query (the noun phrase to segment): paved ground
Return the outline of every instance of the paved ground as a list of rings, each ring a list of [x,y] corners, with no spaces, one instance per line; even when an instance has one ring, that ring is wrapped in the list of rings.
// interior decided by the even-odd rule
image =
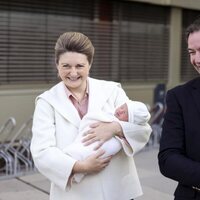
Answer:
[[[135,156],[135,160],[141,182],[144,194],[144,195],[136,199],[138,200],[173,200],[173,193],[176,186],[175,182],[164,177],[159,173],[157,162],[157,149],[152,149],[150,150],[145,150],[139,153]],[[0,180],[0,200],[49,200],[49,187],[50,185],[48,180],[38,173],[34,173],[34,174],[23,176],[22,177],[5,180]]]
[[[136,155],[135,158],[136,165],[140,179],[143,190],[144,195],[136,199],[139,200],[173,200],[173,194],[177,184],[176,182],[161,175],[159,171],[157,160],[158,149],[154,149],[152,150],[145,150]]]

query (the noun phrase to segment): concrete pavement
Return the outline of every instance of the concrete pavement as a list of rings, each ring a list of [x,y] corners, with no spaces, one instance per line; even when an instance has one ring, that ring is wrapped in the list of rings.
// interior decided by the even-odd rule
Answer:
[[[174,198],[173,194],[177,184],[176,182],[161,175],[159,171],[157,158],[158,150],[158,149],[146,149],[136,155],[135,158],[136,165],[141,183],[143,190],[144,195],[136,199],[139,200],[173,200]]]
[[[146,149],[135,155],[135,160],[142,186],[144,195],[135,200],[173,200],[173,193],[177,183],[173,181],[162,176],[159,171],[157,161],[157,155],[158,149]],[[0,181],[0,200],[48,200],[49,198],[49,194],[48,196],[50,185],[49,181],[39,173],[35,173],[28,175],[19,177]]]

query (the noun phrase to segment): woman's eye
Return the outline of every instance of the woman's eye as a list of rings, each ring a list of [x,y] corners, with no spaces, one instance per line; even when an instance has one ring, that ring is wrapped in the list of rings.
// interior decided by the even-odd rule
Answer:
[[[69,68],[71,66],[67,65],[64,65],[61,67],[65,68]]]
[[[83,68],[85,66],[83,65],[77,65],[78,68]]]

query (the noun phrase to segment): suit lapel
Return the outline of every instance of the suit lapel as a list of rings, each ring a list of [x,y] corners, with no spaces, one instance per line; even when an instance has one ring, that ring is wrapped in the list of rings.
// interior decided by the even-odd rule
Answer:
[[[195,82],[193,83],[192,88],[192,95],[199,111],[200,113],[200,78],[197,78]]]

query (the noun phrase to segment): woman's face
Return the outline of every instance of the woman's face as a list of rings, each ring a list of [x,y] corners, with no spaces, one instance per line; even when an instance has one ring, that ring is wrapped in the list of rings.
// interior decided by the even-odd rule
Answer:
[[[67,52],[63,54],[60,57],[57,67],[59,75],[62,80],[68,88],[72,91],[76,91],[85,90],[86,86],[86,81],[89,74],[90,66],[88,61],[86,55],[80,53],[72,52]]]

